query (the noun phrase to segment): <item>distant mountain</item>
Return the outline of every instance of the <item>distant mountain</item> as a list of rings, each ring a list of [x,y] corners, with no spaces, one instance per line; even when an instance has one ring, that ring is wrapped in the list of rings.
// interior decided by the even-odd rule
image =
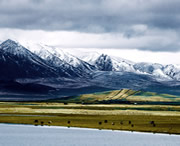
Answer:
[[[25,48],[18,43],[14,41],[10,40],[7,40],[0,45],[0,69],[1,67],[0,75],[0,79],[9,78],[7,79],[12,78],[12,79],[17,78],[28,78],[47,77],[56,77],[59,75],[58,74],[54,68],[53,68],[43,60],[42,59]]]
[[[98,60],[95,60],[94,64],[97,68],[98,70],[103,71],[112,71],[113,70],[113,66],[111,58],[107,55],[101,54],[103,55],[101,55],[96,59]]]
[[[0,78],[32,78],[53,77],[83,77],[81,76],[86,75],[88,74],[84,71],[79,69],[73,66],[56,56],[48,50],[45,49],[41,47],[38,51],[40,52],[36,52],[34,53],[29,50],[23,46],[16,42],[11,40],[7,40],[0,45],[0,67],[2,68],[0,74]]]
[[[28,43],[24,44],[25,47],[16,42],[11,40],[7,40],[0,45],[0,67],[2,68],[0,74],[0,78],[8,77],[12,78],[41,77],[77,77],[84,78],[89,77],[99,71],[104,71],[127,73],[132,73],[140,75],[149,75],[158,80],[173,80],[180,81],[180,65],[163,65],[155,63],[135,63],[125,59],[108,55],[106,54],[101,54],[93,52],[87,53],[83,55],[79,58],[67,53],[62,50],[55,47],[45,45],[41,44],[36,44]],[[13,74],[11,73],[16,70]]]
[[[95,87],[99,89],[116,89],[127,88],[137,90],[148,90],[157,92],[158,91],[164,93],[168,92],[175,93],[180,95],[180,65],[165,65],[154,63],[137,63],[121,58],[112,56],[105,54],[101,54],[94,52],[85,53],[81,55],[76,56],[72,55],[61,49],[55,47],[49,46],[42,44],[38,44],[26,43],[22,45],[12,40],[5,40],[0,46],[0,80],[6,80],[9,84],[8,80],[13,81],[13,86],[8,86],[6,85],[7,89],[28,90],[27,88],[33,88],[33,92],[36,87],[43,90],[48,90],[52,88],[56,90],[65,93],[61,90],[70,91],[69,89],[79,89],[75,91],[80,91],[80,89],[91,89]],[[0,85],[0,92],[5,87]]]
[[[26,44],[26,47],[31,51],[43,59],[47,61],[53,65],[59,68],[63,69],[67,72],[75,72],[79,77],[86,76],[94,70],[95,68],[94,66],[80,59],[69,54],[64,52],[63,50],[55,48],[56,47],[49,46],[42,44]]]
[[[96,59],[94,63],[95,63],[95,65],[99,70],[104,71],[116,71],[120,72],[118,71],[123,72],[135,72],[134,68],[133,67],[133,63],[127,60],[119,58],[112,57],[104,54],[101,55]]]
[[[158,80],[158,78],[166,80],[180,80],[180,66],[170,65],[172,64],[168,65],[163,65],[155,63],[136,63],[134,66],[135,70],[140,71],[138,72],[149,74],[157,78]]]
[[[165,74],[173,79],[178,80],[180,80],[180,65],[166,65],[165,67],[164,65],[163,71]]]
[[[91,64],[92,65],[96,66],[97,69],[103,71],[116,71],[129,72],[133,72],[135,71],[133,67],[134,63],[128,60],[118,57],[111,56],[106,54],[100,54],[96,52],[90,52],[83,55],[78,56],[83,60]]]
[[[157,78],[159,80],[175,80],[180,81],[180,66],[176,65],[164,65],[156,63],[147,63],[143,62],[139,63],[135,63],[128,60],[117,57],[111,56],[104,54],[100,54],[94,53],[95,55],[94,59],[92,54],[90,54],[88,58],[88,53],[86,57],[82,56],[82,60],[89,62],[90,64],[95,66],[98,70],[103,71],[125,72],[129,72],[133,73],[138,74],[150,75]]]

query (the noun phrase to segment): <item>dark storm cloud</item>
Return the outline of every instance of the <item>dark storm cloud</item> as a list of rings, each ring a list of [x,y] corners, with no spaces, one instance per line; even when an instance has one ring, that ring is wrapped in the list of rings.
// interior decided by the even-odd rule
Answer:
[[[142,0],[87,0],[23,0],[0,0],[0,27],[9,27],[27,29],[34,29],[57,30],[75,30],[81,31],[110,32],[121,31],[133,25],[140,24],[145,24],[152,27],[167,28],[175,29],[179,29],[180,23],[180,0],[148,0],[150,1]]]
[[[139,37],[147,34],[146,30],[136,29],[135,25],[142,25],[147,26],[147,29],[152,30],[156,29],[165,31],[167,30],[171,30],[179,34],[180,22],[180,0],[0,0],[0,28],[14,28],[35,30],[38,29],[51,31],[58,30],[63,30],[96,33],[122,33],[124,37],[130,38],[135,37]],[[176,50],[180,46],[176,45],[170,50]]]

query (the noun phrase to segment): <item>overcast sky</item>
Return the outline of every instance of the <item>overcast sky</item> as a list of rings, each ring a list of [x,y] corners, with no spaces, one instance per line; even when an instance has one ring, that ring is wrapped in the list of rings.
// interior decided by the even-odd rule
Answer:
[[[114,49],[115,54],[130,51],[127,55],[120,54],[121,57],[130,55],[126,58],[133,58],[134,54],[129,53],[132,51],[132,53],[136,52],[140,59],[137,61],[150,61],[143,57],[143,51],[146,55],[155,54],[150,60],[162,63],[175,63],[180,64],[179,53],[180,55],[180,0],[0,0],[0,40],[10,39],[14,39],[21,42],[28,41],[45,43],[51,45],[58,46],[62,48],[83,48],[87,50],[91,50],[91,48],[96,48],[102,52],[107,52]],[[163,54],[167,56],[165,61],[162,57]]]

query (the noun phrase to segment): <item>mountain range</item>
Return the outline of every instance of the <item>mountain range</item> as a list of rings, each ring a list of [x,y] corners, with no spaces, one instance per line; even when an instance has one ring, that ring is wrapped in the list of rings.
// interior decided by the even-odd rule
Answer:
[[[84,55],[78,55],[78,57],[68,53],[62,49],[57,48],[53,46],[49,46],[44,44],[25,43],[22,45],[18,42],[9,39],[5,41],[0,44],[0,81],[7,82],[11,81],[22,85],[31,84],[35,85],[47,86],[56,90],[57,91],[64,89],[78,89],[90,88],[95,87],[103,90],[112,89],[129,88],[137,90],[148,90],[176,94],[180,94],[179,88],[180,86],[180,65],[172,65],[174,64],[164,65],[156,63],[136,63],[125,59],[112,56],[106,54],[102,54],[90,52]],[[2,91],[1,86],[0,87],[0,91]]]

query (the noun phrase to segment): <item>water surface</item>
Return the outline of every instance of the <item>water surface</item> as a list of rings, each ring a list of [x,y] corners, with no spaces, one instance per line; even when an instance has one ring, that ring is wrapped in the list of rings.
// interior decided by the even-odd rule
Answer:
[[[180,136],[178,135],[156,134],[148,133],[130,132],[120,131],[100,130],[80,128],[53,127],[44,126],[44,127],[39,126],[23,125],[4,124],[0,124],[0,146],[180,146]]]

